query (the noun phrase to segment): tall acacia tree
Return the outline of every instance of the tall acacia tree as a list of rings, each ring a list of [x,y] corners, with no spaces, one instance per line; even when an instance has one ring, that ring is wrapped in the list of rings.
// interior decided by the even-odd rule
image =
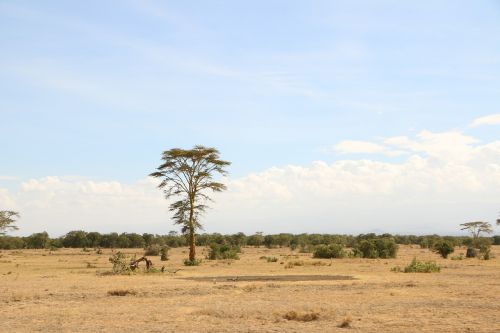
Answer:
[[[475,222],[469,222],[461,224],[459,225],[462,227],[461,230],[467,230],[472,234],[473,238],[473,245],[477,247],[478,243],[479,237],[481,233],[491,233],[493,232],[491,224],[487,222],[477,221]]]
[[[5,235],[5,231],[9,229],[12,230],[18,230],[17,226],[13,225],[17,220],[20,216],[18,212],[12,211],[0,211],[0,236]]]
[[[176,224],[182,225],[182,232],[188,235],[189,248],[189,260],[194,261],[196,256],[195,243],[196,230],[203,228],[199,221],[200,216],[208,207],[206,203],[212,200],[207,193],[212,192],[220,192],[226,189],[225,185],[219,182],[213,180],[214,174],[227,175],[225,168],[231,163],[220,159],[218,150],[214,148],[209,148],[202,146],[195,146],[193,149],[187,150],[176,148],[168,150],[163,152],[162,157],[163,163],[158,167],[156,172],[151,173],[150,176],[161,179],[161,183],[157,186],[164,191],[166,199],[174,198],[178,199],[170,205],[170,211],[174,212],[173,218]]]

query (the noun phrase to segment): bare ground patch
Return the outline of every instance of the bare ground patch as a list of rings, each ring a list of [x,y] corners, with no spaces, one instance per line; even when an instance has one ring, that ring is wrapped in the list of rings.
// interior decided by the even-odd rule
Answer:
[[[257,282],[278,281],[289,282],[312,281],[321,281],[344,280],[355,280],[354,276],[338,275],[257,275],[254,276],[250,275],[246,275],[244,276],[214,276],[192,277],[184,277],[180,279],[187,279],[185,280],[198,281],[211,282],[226,281],[239,282],[237,281],[246,282]]]

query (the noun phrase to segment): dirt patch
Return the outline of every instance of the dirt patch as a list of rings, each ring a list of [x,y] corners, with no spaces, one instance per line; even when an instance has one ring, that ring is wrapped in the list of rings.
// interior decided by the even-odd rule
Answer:
[[[351,276],[335,275],[270,275],[250,276],[222,276],[200,277],[185,277],[181,279],[184,279],[194,281],[207,281],[205,282],[230,281],[236,282],[240,281],[242,282],[263,281],[294,281],[292,282],[301,281],[318,281],[341,280],[355,280],[355,278]]]

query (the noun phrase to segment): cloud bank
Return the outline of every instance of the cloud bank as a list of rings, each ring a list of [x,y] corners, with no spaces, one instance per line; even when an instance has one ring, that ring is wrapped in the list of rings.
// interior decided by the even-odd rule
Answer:
[[[342,159],[331,163],[317,161],[305,166],[291,165],[271,168],[236,179],[226,179],[229,190],[215,196],[216,201],[204,220],[207,232],[319,232],[342,233],[391,232],[423,234],[428,233],[458,234],[458,224],[471,220],[493,220],[500,209],[500,141],[481,143],[477,138],[455,131],[437,133],[422,131],[414,137],[401,136],[382,139],[377,142],[342,141],[335,148],[344,158],[347,153],[369,153],[372,159]],[[152,179],[145,179],[129,184],[112,181],[95,181],[77,177],[64,177],[53,176],[22,181],[16,190],[0,189],[0,209],[15,209],[21,211],[22,219],[19,224],[22,234],[46,230],[51,233],[60,234],[74,229],[165,233],[174,228],[169,220],[168,205]],[[399,156],[397,161],[386,161],[391,154]]]

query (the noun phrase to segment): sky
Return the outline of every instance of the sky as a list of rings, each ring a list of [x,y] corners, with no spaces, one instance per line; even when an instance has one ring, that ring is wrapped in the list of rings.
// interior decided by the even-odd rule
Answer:
[[[229,190],[218,195],[203,220],[206,232],[276,232],[460,234],[459,224],[474,220],[495,221],[500,210],[500,4],[497,0],[387,1],[133,1],[0,1],[0,208],[20,211],[19,230],[13,235],[25,235],[45,230],[56,236],[72,230],[165,233],[179,228],[172,225],[167,202],[156,187],[158,181],[147,176],[159,165],[161,152],[174,147],[189,148],[199,144],[219,148],[222,158],[232,162],[225,182]]]

